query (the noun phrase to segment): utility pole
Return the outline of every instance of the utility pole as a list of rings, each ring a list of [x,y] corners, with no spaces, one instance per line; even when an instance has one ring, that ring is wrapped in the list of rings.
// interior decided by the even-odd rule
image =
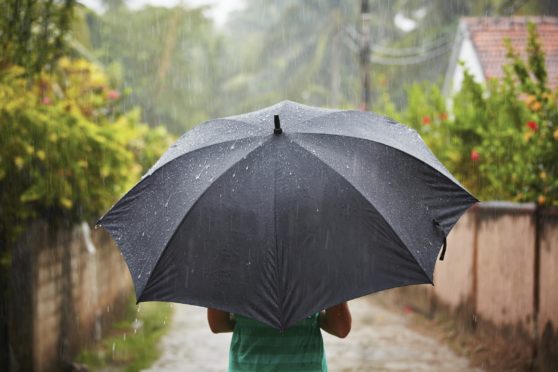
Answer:
[[[360,32],[360,47],[359,56],[361,80],[361,99],[360,108],[363,112],[369,110],[370,100],[370,83],[369,68],[370,46],[370,19],[371,17],[368,0],[361,0]]]

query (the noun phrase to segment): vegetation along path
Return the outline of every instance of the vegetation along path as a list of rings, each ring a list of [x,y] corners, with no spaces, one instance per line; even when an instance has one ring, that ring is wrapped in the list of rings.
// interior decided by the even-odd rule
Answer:
[[[458,356],[446,346],[435,340],[411,330],[409,326],[411,319],[405,315],[391,312],[377,302],[372,295],[349,302],[353,318],[353,328],[347,339],[339,339],[324,333],[325,347],[329,370],[337,371],[479,371],[471,367],[467,359]],[[170,332],[161,340],[160,347],[162,351],[160,359],[148,371],[226,371],[228,363],[228,350],[231,334],[212,334],[208,328],[205,309],[187,305],[175,305],[174,317]]]

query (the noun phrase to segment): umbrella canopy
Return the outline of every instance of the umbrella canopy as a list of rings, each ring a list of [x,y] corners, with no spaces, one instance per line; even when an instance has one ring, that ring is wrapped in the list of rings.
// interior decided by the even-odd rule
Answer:
[[[347,300],[392,287],[432,282],[435,262],[446,236],[462,214],[477,200],[461,186],[429,150],[415,131],[384,117],[368,112],[322,109],[285,101],[262,110],[203,123],[183,135],[146,174],[97,224],[108,230],[120,248],[132,275],[138,301],[169,301],[214,308],[247,316],[279,329],[284,329],[311,314]]]

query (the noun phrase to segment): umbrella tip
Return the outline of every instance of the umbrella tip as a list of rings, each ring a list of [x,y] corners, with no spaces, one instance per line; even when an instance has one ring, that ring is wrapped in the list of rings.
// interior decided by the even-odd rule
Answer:
[[[282,128],[280,126],[280,122],[279,115],[274,115],[274,126],[275,124],[274,134],[281,134],[282,132]]]

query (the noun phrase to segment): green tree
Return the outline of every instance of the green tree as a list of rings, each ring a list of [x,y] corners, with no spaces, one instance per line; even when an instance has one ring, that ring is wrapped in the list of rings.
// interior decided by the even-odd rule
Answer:
[[[220,80],[221,39],[216,33],[211,22],[203,13],[203,8],[190,9],[179,5],[173,9],[148,6],[139,10],[131,10],[115,1],[114,7],[100,16],[90,12],[88,16],[88,22],[90,26],[90,41],[97,57],[111,71],[116,71],[120,78],[124,91],[131,92],[124,100],[125,107],[142,106],[144,119],[152,125],[164,124],[173,132],[180,133],[198,123],[218,115],[220,108],[218,99]]]
[[[66,45],[64,37],[70,27],[75,0],[65,0],[61,1],[49,0],[0,0],[0,48],[2,52],[0,56],[0,68],[10,65],[18,65],[23,66],[27,74],[34,74],[51,65],[64,53]]]

